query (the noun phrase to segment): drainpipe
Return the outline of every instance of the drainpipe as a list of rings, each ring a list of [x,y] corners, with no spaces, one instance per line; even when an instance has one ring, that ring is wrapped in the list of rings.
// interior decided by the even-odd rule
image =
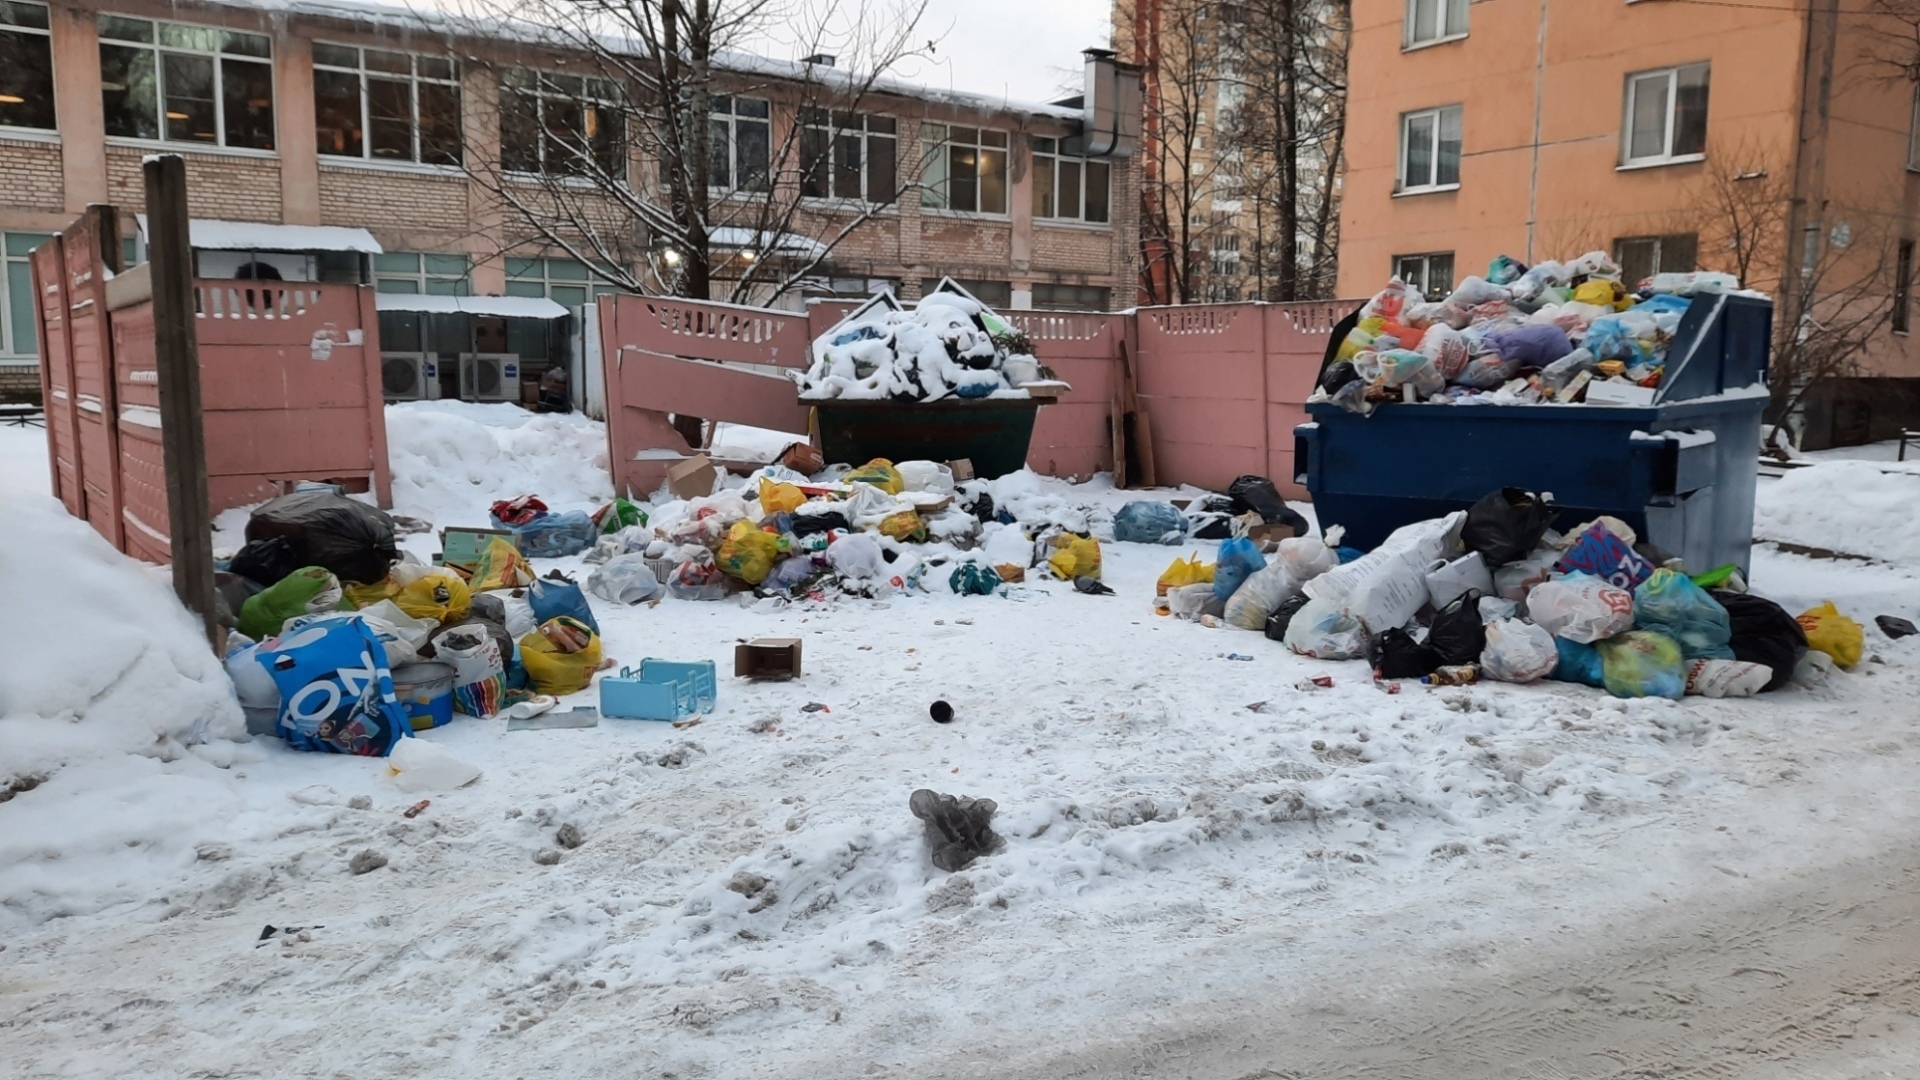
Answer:
[[[1537,215],[1542,117],[1544,90],[1544,74],[1546,63],[1548,19],[1548,0],[1540,0],[1537,39],[1534,110],[1532,120],[1531,165],[1525,261],[1529,265],[1533,264]]]

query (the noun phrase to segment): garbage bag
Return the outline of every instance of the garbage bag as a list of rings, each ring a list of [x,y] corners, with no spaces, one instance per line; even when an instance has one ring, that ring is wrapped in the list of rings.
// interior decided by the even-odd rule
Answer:
[[[658,600],[664,596],[665,588],[647,562],[646,555],[639,553],[629,553],[615,557],[594,570],[588,578],[587,587],[593,594],[614,603],[631,605]]]
[[[587,688],[602,659],[602,643],[599,635],[584,623],[567,616],[561,616],[543,622],[538,629],[522,637],[518,643],[520,657],[530,679],[540,693],[558,696],[573,693]]]
[[[1558,663],[1558,652],[1551,634],[1539,626],[1516,619],[1498,619],[1485,626],[1486,645],[1481,655],[1481,669],[1488,678],[1512,683],[1528,683],[1544,678],[1555,670]]]
[[[254,655],[271,675],[281,698],[277,732],[296,750],[386,757],[397,742],[412,735],[412,722],[395,694],[383,646],[363,619],[353,616],[315,622],[275,641],[262,643]]]
[[[499,642],[488,625],[478,622],[468,622],[447,629],[434,641],[436,659],[453,667],[455,673],[453,703],[456,711],[476,717],[491,717],[499,711],[505,690],[505,660]]]
[[[1661,632],[1676,641],[1686,659],[1735,659],[1729,644],[1731,629],[1727,611],[1721,604],[1682,573],[1664,568],[1655,572],[1634,591],[1634,628]]]
[[[1446,663],[1431,646],[1416,640],[1405,628],[1391,628],[1374,639],[1370,646],[1369,660],[1377,678],[1386,679],[1412,679],[1423,678]]]
[[[1482,390],[1495,390],[1517,375],[1522,364],[1516,359],[1509,360],[1492,351],[1473,356],[1462,370],[1451,380],[1454,384]]]
[[[1341,660],[1363,658],[1368,654],[1369,634],[1359,619],[1347,614],[1331,601],[1314,599],[1302,604],[1293,614],[1284,632],[1283,641],[1293,653],[1324,660]]]
[[[528,588],[527,597],[535,622],[542,625],[555,618],[564,616],[579,621],[598,635],[600,630],[585,594],[577,582],[554,575],[534,581]]]
[[[496,521],[512,525],[526,524],[547,513],[550,508],[536,495],[529,494],[506,500],[498,500],[490,505],[490,514]]]
[[[1488,282],[1498,285],[1506,285],[1518,280],[1527,270],[1527,266],[1510,256],[1502,254],[1491,260],[1486,278]]]
[[[1496,595],[1517,604],[1524,601],[1533,588],[1552,577],[1560,554],[1557,549],[1542,548],[1519,560],[1494,570],[1493,578]]]
[[[598,534],[594,523],[586,512],[577,510],[542,515],[522,524],[509,524],[495,517],[494,527],[510,530],[514,535],[516,545],[527,558],[562,558],[580,554],[593,544]]]
[[[1003,580],[993,568],[979,563],[969,562],[958,565],[949,576],[948,585],[953,592],[962,595],[992,595],[1002,586]]]
[[[1445,389],[1446,381],[1431,358],[1424,353],[1406,348],[1380,353],[1381,381],[1386,387],[1395,388],[1410,385],[1414,388],[1417,397],[1424,398]],[[1444,326],[1443,331],[1450,333]]]
[[[1484,335],[1485,344],[1498,353],[1504,361],[1516,362],[1522,367],[1543,368],[1573,352],[1573,345],[1563,330],[1551,324],[1525,324],[1520,326],[1498,329]]]
[[[1223,542],[1218,550],[1214,573],[1214,595],[1223,601],[1231,597],[1249,576],[1265,568],[1267,564],[1256,543],[1245,537],[1234,537]]]
[[[1101,550],[1097,540],[1068,533],[1056,534],[1053,540],[1055,550],[1048,560],[1048,565],[1055,577],[1069,581],[1082,577],[1090,577],[1097,580],[1101,577],[1102,559]]]
[[[1443,381],[1452,379],[1462,372],[1470,359],[1469,341],[1457,330],[1447,325],[1437,325],[1429,328],[1423,338],[1418,351],[1430,360],[1434,369]]]
[[[934,867],[950,873],[963,869],[979,856],[988,854],[999,848],[1004,841],[991,829],[991,819],[997,808],[994,800],[957,797],[920,788],[910,795],[909,809],[922,823]]]
[[[1729,646],[1738,660],[1764,665],[1770,669],[1771,676],[1762,691],[1778,690],[1790,682],[1794,671],[1808,650],[1806,635],[1799,622],[1777,603],[1755,594],[1717,590],[1711,594],[1728,612],[1731,634]]]
[[[807,502],[807,497],[795,484],[775,482],[761,476],[758,486],[758,495],[763,514],[786,512],[791,513]]]
[[[1649,630],[1634,630],[1599,643],[1595,646],[1602,657],[1605,689],[1614,696],[1622,698],[1663,697],[1677,700],[1685,694],[1686,666],[1679,643],[1665,634]]]
[[[710,554],[702,550],[698,557],[688,559],[677,567],[666,584],[670,594],[679,599],[697,601],[717,601],[725,598],[729,593],[728,579],[714,563]]]
[[[339,610],[343,599],[343,590],[337,578],[323,567],[314,566],[297,570],[266,589],[247,598],[243,603],[239,614],[238,629],[248,637],[261,640],[280,634],[288,620],[301,615]]]
[[[1486,642],[1485,625],[1479,610],[1479,592],[1469,591],[1456,597],[1436,613],[1429,630],[1426,642],[1447,666],[1477,663],[1485,648]]]
[[[901,461],[895,467],[902,477],[906,490],[939,494],[951,494],[955,492],[956,484],[952,469],[944,464],[927,460]]]
[[[1126,503],[1114,517],[1114,537],[1115,541],[1154,544],[1178,544],[1185,538],[1187,527],[1186,519],[1177,508],[1166,502],[1138,500]]]
[[[1636,620],[1634,595],[1591,574],[1577,572],[1536,585],[1527,596],[1528,617],[1556,637],[1588,645],[1634,628]]]
[[[1595,645],[1570,641],[1564,638],[1554,638],[1559,661],[1549,677],[1553,680],[1580,684],[1600,688],[1605,686],[1604,665],[1598,649]]]
[[[1429,600],[1425,578],[1433,563],[1454,551],[1452,538],[1464,514],[1457,512],[1444,518],[1413,523],[1395,531],[1376,549],[1320,575],[1302,586],[1307,595],[1330,600],[1363,621],[1371,632],[1407,624]]]
[[[261,505],[251,515],[244,531],[248,543],[284,537],[294,543],[295,565],[325,567],[343,582],[377,582],[387,577],[390,568],[399,559],[392,518],[377,507],[327,491],[307,491],[278,497]]]
[[[1430,603],[1437,608],[1445,607],[1464,594],[1473,593],[1492,595],[1496,589],[1493,578],[1482,555],[1477,552],[1471,552],[1450,562],[1439,560],[1426,577]],[[1454,661],[1461,664],[1469,661]]]
[[[601,507],[590,517],[600,535],[609,535],[629,527],[646,525],[648,514],[638,506],[624,497],[617,497]]]
[[[1214,576],[1215,565],[1201,563],[1197,552],[1189,558],[1176,558],[1157,580],[1157,594],[1163,596],[1168,595],[1170,589],[1200,583],[1212,584]]]
[[[1538,545],[1557,513],[1549,495],[1540,495],[1510,486],[1488,494],[1479,500],[1469,509],[1459,538],[1466,550],[1481,553],[1489,567],[1499,567],[1523,558]]]
[[[1562,572],[1582,572],[1595,576],[1630,592],[1651,576],[1656,567],[1634,550],[1630,543],[1600,522],[1596,522],[1582,531],[1555,565]]]
[[[1177,617],[1193,619],[1199,618],[1207,604],[1215,601],[1212,582],[1203,582],[1190,585],[1171,587],[1167,594],[1170,613]]]
[[[467,618],[471,605],[471,587],[457,572],[443,567],[425,567],[409,564],[396,568],[394,576],[402,585],[392,598],[394,604],[408,615],[418,619],[430,619],[438,623],[457,623]]]
[[[864,483],[878,488],[889,495],[899,495],[905,488],[904,478],[888,459],[877,458],[841,477],[840,482],[845,484]]]
[[[839,511],[825,511],[820,513],[796,513],[793,518],[791,531],[794,536],[803,538],[812,535],[837,531],[844,532],[852,527],[851,522]]]
[[[343,598],[342,605],[343,609],[360,610],[390,599],[398,592],[400,585],[390,577],[376,583],[342,583]]]
[[[1860,661],[1864,647],[1864,632],[1861,624],[1841,613],[1831,600],[1798,615],[1797,621],[1804,633],[1808,649],[1826,654],[1842,669],[1849,669]]]
[[[1319,388],[1330,396],[1349,384],[1361,380],[1350,358],[1342,357],[1328,367],[1322,374],[1318,384]]]
[[[851,533],[834,540],[827,550],[826,555],[829,565],[844,577],[856,580],[880,579],[884,574],[886,565],[879,543],[872,537],[863,533]]]
[[[900,542],[923,541],[927,536],[927,529],[924,521],[915,510],[908,509],[891,514],[879,521],[878,529],[881,534]]]
[[[482,591],[523,587],[532,582],[535,576],[530,565],[514,544],[498,535],[489,539],[476,560],[470,584],[471,591]]]
[[[1295,580],[1302,585],[1339,565],[1339,558],[1335,551],[1319,538],[1311,536],[1296,536],[1281,540],[1278,545],[1277,560],[1288,567]]]
[[[1264,625],[1265,636],[1270,640],[1283,643],[1291,622],[1297,612],[1311,601],[1303,594],[1296,594],[1281,603],[1269,617]]]
[[[1312,528],[1303,516],[1287,505],[1270,478],[1253,474],[1246,474],[1235,479],[1226,490],[1231,504],[1231,514],[1238,515],[1251,511],[1259,514],[1265,524],[1284,524],[1291,527],[1296,537],[1311,536]]]
[[[386,775],[401,792],[412,794],[424,792],[453,790],[471,783],[481,776],[481,768],[459,758],[445,748],[424,739],[409,739],[397,745],[388,758]]]
[[[390,669],[419,661],[418,646],[411,643],[397,627],[364,611],[358,612],[329,610],[296,616],[288,619],[278,634],[283,637],[315,623],[333,619],[359,618],[372,631],[383,647],[385,661]],[[403,613],[401,619],[411,622]]]
[[[246,543],[234,556],[229,565],[229,571],[264,586],[278,582],[302,566],[300,546],[293,537],[283,535]]]
[[[1686,663],[1685,693],[1715,698],[1748,697],[1761,692],[1772,679],[1773,671],[1765,665],[1736,660],[1696,659]]]
[[[1277,560],[1248,576],[1226,601],[1224,617],[1230,625],[1253,632],[1262,630],[1271,614],[1288,598],[1299,593],[1300,586],[1288,565]]]
[[[716,565],[725,573],[750,585],[757,585],[764,581],[780,554],[778,538],[743,520],[734,523],[716,553]]]

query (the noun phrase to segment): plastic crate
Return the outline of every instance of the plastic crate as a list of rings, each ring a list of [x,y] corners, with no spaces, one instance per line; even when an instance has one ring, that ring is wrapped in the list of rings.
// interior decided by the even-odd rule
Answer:
[[[712,661],[676,662],[648,657],[637,667],[624,667],[617,676],[607,676],[600,681],[600,711],[603,717],[665,721],[675,721],[712,711],[717,701],[717,665]]]

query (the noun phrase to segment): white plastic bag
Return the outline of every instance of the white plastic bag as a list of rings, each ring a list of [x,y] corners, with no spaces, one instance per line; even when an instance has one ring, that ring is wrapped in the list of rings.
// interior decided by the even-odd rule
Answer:
[[[1170,588],[1167,597],[1170,613],[1177,617],[1197,619],[1205,606],[1213,597],[1213,587],[1211,583],[1204,582],[1195,584]]]
[[[403,793],[452,790],[474,782],[482,775],[480,768],[462,760],[438,745],[419,737],[398,739],[386,761],[386,774]]]
[[[894,467],[902,476],[906,490],[949,495],[954,492],[955,482],[951,469],[946,465],[932,461],[917,460],[897,462]]]
[[[886,567],[881,548],[876,540],[864,533],[852,533],[835,540],[826,552],[828,562],[834,569],[845,577],[858,580],[878,579],[884,575]],[[867,488],[871,485],[856,485]]]
[[[1737,660],[1697,659],[1688,663],[1685,692],[1714,698],[1749,697],[1759,693],[1772,678],[1772,669],[1765,665]]]
[[[1496,620],[1515,618],[1518,613],[1518,603],[1498,596],[1482,596],[1477,603],[1483,625]]]
[[[1478,591],[1484,596],[1494,594],[1494,581],[1481,553],[1472,552],[1452,561],[1436,560],[1426,579],[1431,604],[1436,610],[1444,608],[1469,591]]]
[[[412,617],[402,610],[390,599],[384,599],[358,610],[357,614],[384,622],[410,648],[416,652],[428,641],[433,631],[440,625],[432,619]]]
[[[1532,682],[1550,675],[1558,665],[1558,650],[1551,635],[1542,627],[1515,619],[1501,619],[1486,625],[1486,645],[1481,657],[1482,671],[1491,679],[1516,683]]]
[[[516,641],[537,628],[538,624],[534,617],[529,600],[523,596],[501,595],[505,615],[504,626],[509,636]]]
[[[1297,654],[1324,660],[1360,659],[1366,657],[1370,639],[1365,627],[1358,619],[1341,611],[1336,605],[1324,600],[1309,600],[1294,613],[1284,636],[1284,643]]]
[[[657,600],[664,596],[665,588],[648,564],[646,556],[638,553],[628,553],[615,556],[593,571],[587,582],[587,589],[595,595],[616,603],[632,605]]]
[[[1303,584],[1338,566],[1339,562],[1337,552],[1325,542],[1315,537],[1295,537],[1281,540],[1278,547],[1277,561],[1287,566],[1296,582]]]
[[[1411,524],[1393,532],[1381,546],[1358,559],[1326,571],[1305,584],[1303,590],[1311,599],[1331,601],[1340,610],[1359,618],[1371,633],[1406,625],[1428,600],[1426,577],[1429,566],[1457,550],[1458,532],[1466,514],[1463,510],[1442,518]]]
[[[1495,590],[1500,597],[1523,603],[1532,589],[1552,576],[1554,565],[1563,554],[1557,549],[1541,547],[1518,561],[1502,566],[1494,571]]]
[[[1249,576],[1225,603],[1224,616],[1228,623],[1242,629],[1257,631],[1264,630],[1266,620],[1282,602],[1299,592],[1299,586],[1288,563],[1276,559],[1263,569]]]
[[[1572,573],[1537,584],[1527,595],[1528,617],[1552,635],[1583,644],[1590,644],[1633,629],[1633,595],[1592,574]]]

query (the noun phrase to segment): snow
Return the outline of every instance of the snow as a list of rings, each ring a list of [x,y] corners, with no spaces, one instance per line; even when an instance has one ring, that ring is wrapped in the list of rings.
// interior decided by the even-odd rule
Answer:
[[[189,221],[190,246],[200,249],[254,251],[343,251],[382,255],[383,249],[368,230],[359,227],[287,225],[196,218]],[[141,234],[145,236],[147,229],[147,215],[137,213],[136,218]]]
[[[722,249],[739,249],[757,252],[769,252],[805,258],[817,258],[825,256],[828,250],[826,246],[811,238],[791,233],[762,231],[750,228],[733,226],[719,226],[709,232],[709,245]]]
[[[376,293],[377,310],[443,313],[459,313],[519,318],[558,319],[568,315],[567,309],[551,299],[542,297],[470,296],[451,296],[424,294]]]
[[[909,596],[778,606],[673,601],[627,610],[596,602],[609,657],[719,661],[719,706],[694,728],[605,719],[595,729],[517,732],[466,717],[422,737],[482,771],[473,785],[435,793],[419,817],[380,761],[292,753],[276,741],[212,742],[166,761],[132,751],[161,715],[189,731],[198,633],[148,572],[118,561],[43,499],[1,561],[32,552],[31,576],[2,561],[13,636],[0,652],[0,686],[55,705],[84,695],[95,634],[118,656],[145,642],[155,706],[120,722],[42,785],[0,806],[0,929],[8,944],[0,1054],[22,1075],[225,1074],[588,1077],[1007,1075],[982,1062],[1035,1059],[1258,1000],[1282,1000],[1397,958],[1407,978],[1529,947],[1521,934],[1569,938],[1722,897],[1732,876],[1797,874],[1908,836],[1920,815],[1911,774],[1920,639],[1887,642],[1869,617],[1920,612],[1920,565],[1820,561],[1756,550],[1754,585],[1795,611],[1829,597],[1868,625],[1869,660],[1827,688],[1739,701],[1619,701],[1570,684],[1381,690],[1359,664],[1304,661],[1258,635],[1153,616],[1153,582],[1174,556],[1216,547],[1103,543],[1107,598],[1036,579],[996,597]],[[557,509],[584,508],[609,492],[600,425],[500,406],[421,401],[388,409],[397,511],[443,524],[483,524],[488,502],[533,490]],[[996,799],[1003,850],[952,876],[933,870],[906,798],[917,787]],[[990,483],[997,506],[1101,533],[1117,507],[1150,494],[1017,473]],[[733,644],[761,634],[803,638],[805,678],[753,685],[728,676]],[[46,478],[23,448],[0,429],[0,463]],[[1767,482],[1759,503],[1769,521],[1803,497]],[[1706,853],[1728,821],[1753,838],[1734,851]],[[389,863],[357,877],[347,863],[369,848]],[[254,947],[263,924],[308,930]],[[926,718],[936,698],[956,706],[950,726]],[[577,850],[555,846],[562,824],[585,836]],[[1014,528],[999,527],[987,546],[1011,551]],[[1332,689],[1295,689],[1324,673]]]
[[[1916,507],[1920,507],[1920,462],[1879,462],[1828,458],[1816,464],[1789,470],[1777,479],[1762,481],[1755,513],[1755,539],[1786,542],[1858,555],[1920,569],[1920,529],[1916,529]]]

